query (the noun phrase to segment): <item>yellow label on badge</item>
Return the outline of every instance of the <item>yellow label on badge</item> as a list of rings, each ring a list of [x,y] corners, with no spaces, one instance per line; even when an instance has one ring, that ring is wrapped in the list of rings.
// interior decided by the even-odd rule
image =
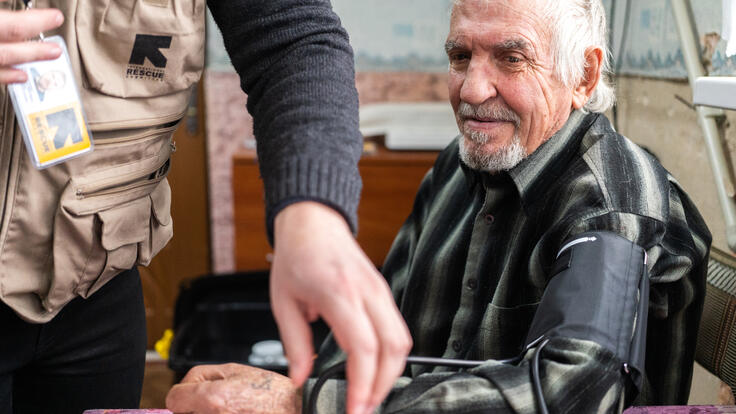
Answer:
[[[82,151],[89,149],[91,145],[89,135],[81,110],[80,104],[76,102],[28,115],[29,133],[39,161],[41,165],[61,159]]]

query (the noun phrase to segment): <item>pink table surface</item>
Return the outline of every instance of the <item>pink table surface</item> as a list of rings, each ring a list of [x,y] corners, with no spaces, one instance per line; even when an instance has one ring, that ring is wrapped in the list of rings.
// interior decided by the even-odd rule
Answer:
[[[632,407],[626,410],[623,414],[736,414],[736,406],[655,406],[651,407]]]
[[[736,414],[736,406],[657,406],[653,407],[633,407],[626,410],[623,414]],[[172,414],[169,410],[157,409],[142,409],[138,410],[130,409],[101,409],[99,410],[87,410],[83,414]]]
[[[97,409],[95,410],[87,410],[82,414],[172,414],[172,412],[168,410],[162,409]]]

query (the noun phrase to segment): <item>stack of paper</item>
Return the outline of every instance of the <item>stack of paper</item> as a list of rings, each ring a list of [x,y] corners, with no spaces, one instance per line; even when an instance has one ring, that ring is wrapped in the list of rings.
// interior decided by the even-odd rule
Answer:
[[[372,104],[361,106],[360,111],[360,130],[365,137],[384,135],[386,148],[397,150],[441,150],[459,133],[452,108],[447,102],[424,102],[422,103],[396,103]]]

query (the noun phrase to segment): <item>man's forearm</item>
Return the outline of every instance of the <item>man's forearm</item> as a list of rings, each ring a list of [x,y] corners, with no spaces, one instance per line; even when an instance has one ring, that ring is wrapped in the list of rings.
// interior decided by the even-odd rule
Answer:
[[[537,413],[538,407],[533,392],[530,365],[534,347],[518,366],[501,364],[495,361],[490,361],[474,369],[457,373],[436,373],[424,374],[412,379],[404,377],[400,378],[393,390],[380,409],[380,413],[474,413]],[[620,362],[613,355],[593,342],[569,339],[557,338],[550,341],[541,353],[540,366],[542,389],[550,412],[571,413],[596,412],[615,412],[618,408],[623,389],[623,380],[620,370]],[[344,380],[330,380],[325,385],[319,395],[318,413],[344,413]],[[305,387],[303,404],[305,408],[315,380],[310,380]]]

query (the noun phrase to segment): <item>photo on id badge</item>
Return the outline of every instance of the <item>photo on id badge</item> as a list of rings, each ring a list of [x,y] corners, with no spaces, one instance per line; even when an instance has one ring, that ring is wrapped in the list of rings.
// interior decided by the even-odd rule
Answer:
[[[57,60],[33,62],[17,66],[28,74],[28,82],[11,85],[11,94],[28,152],[37,168],[45,168],[90,151],[92,147],[92,141],[85,121],[79,96],[63,42],[60,37],[54,36],[44,40],[60,43],[64,52]]]

